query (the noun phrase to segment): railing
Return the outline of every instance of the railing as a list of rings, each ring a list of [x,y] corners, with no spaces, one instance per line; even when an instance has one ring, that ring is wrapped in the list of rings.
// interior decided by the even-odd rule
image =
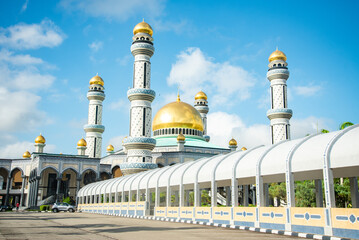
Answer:
[[[359,238],[359,209],[345,208],[306,208],[294,207],[290,208],[282,207],[156,207],[154,210],[154,217],[182,220],[188,220],[200,222],[205,222],[217,224],[225,224],[237,226],[256,227],[307,233],[352,238]],[[149,214],[148,202],[113,202],[115,203],[78,204],[78,210],[83,212],[104,214],[120,216],[144,216]]]

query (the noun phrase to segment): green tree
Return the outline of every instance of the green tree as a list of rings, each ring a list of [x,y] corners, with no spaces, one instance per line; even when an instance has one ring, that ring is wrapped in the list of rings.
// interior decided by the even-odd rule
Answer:
[[[315,186],[314,180],[306,180],[302,181],[296,181],[295,184],[296,185],[295,190],[295,196],[296,206],[299,207],[315,207],[316,205]]]
[[[269,195],[273,198],[277,198],[279,202],[286,202],[286,186],[285,182],[280,182],[282,183],[271,183],[269,187]]]
[[[350,189],[350,183],[349,178],[337,178],[335,179],[334,180],[334,187],[335,193],[336,207],[343,208],[350,206],[351,206]]]
[[[329,133],[329,130],[323,129],[321,129],[321,133]]]

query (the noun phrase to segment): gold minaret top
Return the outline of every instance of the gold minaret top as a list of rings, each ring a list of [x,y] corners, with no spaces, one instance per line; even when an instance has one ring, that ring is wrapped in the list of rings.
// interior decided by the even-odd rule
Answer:
[[[146,33],[150,35],[152,38],[153,30],[150,25],[143,20],[143,21],[139,23],[135,26],[133,30],[133,34],[136,35],[138,33]]]

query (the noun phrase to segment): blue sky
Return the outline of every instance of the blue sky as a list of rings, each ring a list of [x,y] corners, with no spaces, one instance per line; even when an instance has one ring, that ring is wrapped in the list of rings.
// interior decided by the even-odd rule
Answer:
[[[20,157],[25,150],[33,150],[33,141],[40,132],[46,137],[46,152],[76,154],[76,143],[85,134],[82,126],[87,122],[88,104],[86,95],[90,78],[98,73],[105,81],[106,100],[104,101],[103,120],[106,130],[103,136],[103,148],[112,143],[117,151],[121,146],[122,137],[128,135],[129,121],[129,103],[126,93],[132,82],[133,60],[130,50],[133,27],[144,18],[153,28],[156,52],[152,58],[152,87],[158,95],[152,105],[154,114],[166,103],[174,101],[179,86],[183,102],[193,103],[195,93],[203,89],[208,95],[210,111],[208,116],[209,132],[213,143],[226,147],[229,139],[234,136],[241,146],[252,147],[259,144],[269,143],[269,121],[265,115],[270,106],[269,91],[269,82],[266,78],[268,57],[277,47],[287,55],[290,75],[288,82],[289,100],[288,104],[294,113],[291,122],[292,138],[297,138],[324,128],[333,131],[344,121],[359,123],[358,104],[359,48],[358,43],[359,7],[358,1],[349,1],[344,4],[334,1],[302,1],[298,2],[246,1],[170,1],[153,0],[141,1],[90,0],[86,1],[70,0],[50,1],[15,0],[1,2],[0,13],[0,157]]]

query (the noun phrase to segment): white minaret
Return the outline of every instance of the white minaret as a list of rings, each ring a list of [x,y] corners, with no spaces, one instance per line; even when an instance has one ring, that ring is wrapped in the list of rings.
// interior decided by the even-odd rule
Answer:
[[[102,134],[106,128],[102,124],[102,103],[105,98],[104,89],[104,81],[100,76],[96,75],[90,80],[90,84],[88,94],[87,92],[87,97],[89,101],[88,124],[84,125],[84,129],[86,133],[86,140],[87,144],[86,155],[92,158],[101,158],[102,140]]]
[[[229,142],[229,147],[231,150],[231,152],[236,151],[236,150],[238,146],[237,142],[233,137]]]
[[[44,137],[43,137],[41,133],[40,134],[35,140],[35,152],[38,153],[43,153],[43,150],[46,145],[45,143],[46,141]]]
[[[79,155],[80,155],[84,156],[87,148],[86,145],[87,147],[87,143],[83,138],[79,140],[77,144],[78,154]]]
[[[143,171],[150,169],[156,168],[157,164],[152,163],[152,157],[151,153],[155,146],[156,140],[151,138],[152,116],[152,111],[151,104],[155,97],[155,91],[150,89],[151,77],[151,66],[150,59],[154,53],[153,40],[152,36],[153,31],[150,25],[143,21],[135,26],[133,33],[134,33],[131,51],[135,59],[134,65],[133,88],[127,91],[128,98],[131,102],[130,115],[130,130],[129,137],[124,139],[123,144],[127,152],[127,157],[126,162],[120,165],[121,170],[124,175],[126,175]]]
[[[204,128],[203,131],[203,136],[206,140],[208,142],[210,141],[210,137],[207,134],[207,114],[209,111],[208,103],[207,98],[207,96],[202,90],[195,95],[195,102],[194,106],[196,110],[200,113],[203,123]]]
[[[287,86],[286,82],[289,77],[289,72],[287,67],[286,56],[282,51],[276,50],[270,55],[269,60],[269,69],[267,73],[267,77],[270,82],[271,96],[271,109],[267,112],[267,116],[270,120],[271,132],[271,143],[274,144],[281,141],[285,140],[290,139],[290,123],[289,121],[292,116],[292,110],[288,109],[287,98]]]

